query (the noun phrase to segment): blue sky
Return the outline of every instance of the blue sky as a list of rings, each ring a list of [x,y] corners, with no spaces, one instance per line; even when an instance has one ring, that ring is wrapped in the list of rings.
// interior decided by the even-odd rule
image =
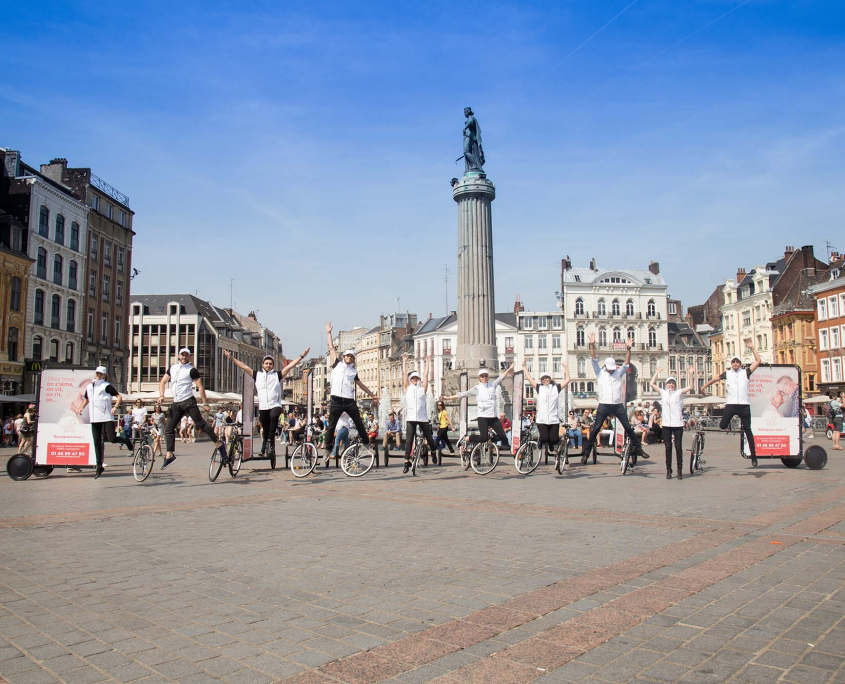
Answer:
[[[133,292],[195,292],[219,305],[229,305],[231,278],[238,310],[258,309],[259,318],[286,339],[289,356],[321,342],[326,319],[338,328],[372,324],[398,305],[424,316],[447,310],[444,264],[450,268],[448,307],[456,308],[456,210],[448,180],[460,173],[462,108],[471,104],[482,126],[488,173],[498,192],[493,208],[497,310],[510,310],[517,292],[530,310],[553,310],[561,256],[584,267],[594,255],[601,267],[644,267],[658,260],[672,295],[691,306],[737,270],[777,258],[786,245],[813,244],[824,257],[826,240],[845,250],[845,172],[845,4],[838,0],[580,0],[565,2],[388,2],[116,3],[72,2],[14,3],[4,8],[4,66],[0,91],[0,145],[18,148],[33,166],[64,155],[72,166],[86,166],[129,196],[136,214]]]

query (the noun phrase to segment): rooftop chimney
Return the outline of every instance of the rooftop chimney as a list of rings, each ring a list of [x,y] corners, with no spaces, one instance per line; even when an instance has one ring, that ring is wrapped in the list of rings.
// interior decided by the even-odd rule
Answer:
[[[655,275],[659,275],[660,271],[659,264],[659,262],[651,261],[649,265],[648,270]]]
[[[814,249],[812,245],[801,246],[803,268],[808,275],[815,276],[816,274],[816,261],[814,255]]]
[[[794,246],[786,246],[784,252],[784,257],[787,262],[789,259],[795,251],[795,250]]]
[[[596,262],[595,258],[592,258],[590,262],[590,270],[594,271],[597,270]]]
[[[257,323],[257,317],[254,311],[250,311],[247,317],[250,320],[256,321]]]
[[[516,314],[525,310],[524,307],[519,298],[519,295],[517,295],[515,301],[513,309],[514,313]]]
[[[746,270],[743,268],[738,268],[737,271],[736,283],[738,286],[741,281],[742,281],[746,274]]]

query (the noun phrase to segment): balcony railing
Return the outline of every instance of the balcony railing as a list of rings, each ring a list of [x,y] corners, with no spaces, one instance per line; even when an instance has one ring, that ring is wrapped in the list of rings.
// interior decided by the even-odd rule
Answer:
[[[508,354],[514,354],[514,347],[512,346],[508,346],[506,347],[505,348],[505,353]]]
[[[452,352],[451,348],[444,348],[442,351],[442,355],[447,356],[451,356]]]

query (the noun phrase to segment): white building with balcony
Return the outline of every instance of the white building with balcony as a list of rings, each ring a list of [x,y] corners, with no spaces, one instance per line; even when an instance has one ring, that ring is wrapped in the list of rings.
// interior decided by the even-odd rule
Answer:
[[[29,256],[34,259],[28,293],[25,341],[27,356],[33,360],[48,360],[54,364],[79,365],[82,361],[82,314],[84,307],[84,276],[86,268],[87,220],[89,208],[71,195],[70,190],[38,173],[29,167],[25,167],[26,182],[30,185]]]
[[[668,368],[668,331],[667,286],[659,271],[659,264],[652,262],[647,270],[618,269],[612,270],[598,268],[594,259],[588,268],[573,268],[568,257],[562,262],[560,302],[566,331],[566,354],[572,380],[572,392],[575,396],[590,397],[595,394],[595,374],[590,364],[588,342],[591,334],[595,335],[599,362],[610,355],[622,362],[625,356],[625,339],[634,340],[629,381],[633,381],[636,391],[628,388],[628,398],[654,395],[648,383],[657,366]]]

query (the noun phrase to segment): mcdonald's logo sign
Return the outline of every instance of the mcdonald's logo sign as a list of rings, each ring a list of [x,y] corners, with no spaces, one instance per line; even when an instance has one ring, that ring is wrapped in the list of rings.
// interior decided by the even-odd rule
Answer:
[[[40,373],[42,370],[42,361],[26,361],[25,364],[25,371],[32,373]]]

